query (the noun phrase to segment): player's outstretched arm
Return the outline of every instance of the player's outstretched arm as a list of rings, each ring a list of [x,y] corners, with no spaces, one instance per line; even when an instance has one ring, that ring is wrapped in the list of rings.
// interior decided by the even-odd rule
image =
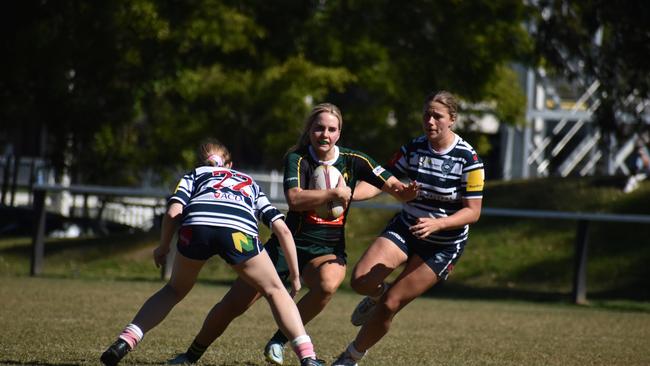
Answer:
[[[416,198],[419,192],[419,184],[415,181],[411,181],[407,184],[403,183],[394,177],[390,177],[386,182],[382,188],[383,191],[390,194],[399,201],[403,202],[407,202],[412,200]]]
[[[391,176],[384,184],[381,190],[370,184],[364,181],[359,182],[356,187],[354,192],[353,199],[355,201],[360,201],[373,198],[382,192],[382,191],[390,194],[398,200],[398,201],[405,202],[412,200],[416,198],[419,190],[419,186],[415,181],[411,181],[408,185],[403,183],[393,176]]]
[[[383,191],[364,181],[359,181],[356,186],[354,192],[352,199],[354,201],[360,201],[367,200],[373,198],[381,193]]]
[[[344,205],[344,207],[347,207],[351,194],[351,189],[346,186],[332,188],[330,189],[302,189],[297,187],[289,189],[286,193],[287,202],[290,210],[295,211],[308,211],[330,201],[337,200],[341,201]]]
[[[183,205],[177,202],[170,203],[170,205],[165,215],[163,216],[160,242],[157,248],[154,249],[154,261],[157,267],[164,265],[166,261],[167,255],[170,249],[170,245],[173,237],[179,227],[183,210]]]
[[[290,273],[289,278],[291,285],[291,289],[290,293],[293,298],[301,288],[300,278],[295,243],[292,234],[283,219],[277,219],[270,225],[273,232],[279,240],[280,245],[284,253],[289,270]]]

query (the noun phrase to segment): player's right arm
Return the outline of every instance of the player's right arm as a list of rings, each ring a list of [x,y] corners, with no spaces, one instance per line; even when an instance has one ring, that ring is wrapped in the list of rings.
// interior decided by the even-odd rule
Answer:
[[[289,270],[289,280],[291,284],[291,296],[294,297],[301,288],[300,277],[296,249],[294,239],[290,231],[283,219],[278,219],[272,222],[271,227],[272,231],[276,236],[284,253]]]
[[[308,165],[301,155],[296,153],[292,153],[287,156],[285,163],[284,182],[285,197],[290,210],[299,212],[312,210],[321,205],[334,200],[341,201],[347,208],[351,194],[351,189],[344,185],[340,185],[334,188],[319,190],[308,189],[311,176],[309,172]]]

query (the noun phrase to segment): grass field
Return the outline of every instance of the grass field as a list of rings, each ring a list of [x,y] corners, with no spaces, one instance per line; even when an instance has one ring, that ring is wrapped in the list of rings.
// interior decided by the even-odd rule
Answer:
[[[522,302],[420,298],[399,314],[390,333],[367,356],[363,365],[650,365],[650,314],[645,312],[615,311],[565,305]],[[110,281],[46,278],[2,277],[0,283],[2,341],[0,345],[0,363],[7,365],[94,365],[103,350],[131,318],[141,303],[162,284],[154,281]],[[149,333],[139,347],[124,360],[125,365],[146,364],[162,364],[175,353],[184,351],[200,325],[204,314],[227,288],[220,285],[202,283],[197,285],[161,325]],[[203,357],[201,365],[265,365],[261,351],[267,339],[275,329],[267,304],[262,300],[233,324]],[[338,294],[324,312],[308,326],[320,357],[331,362],[357,331],[348,321],[350,312],[360,297],[344,291]],[[298,365],[288,351],[289,365]]]
[[[362,365],[650,365],[650,245],[650,225],[600,223],[589,226],[588,306],[569,305],[576,223],[562,220],[534,220],[484,217],[471,228],[469,245],[449,281],[407,307],[397,318],[393,330],[368,356]],[[157,241],[156,232],[47,241],[43,276],[28,278],[31,238],[0,238],[0,365],[98,365],[97,357],[131,319],[144,300],[161,286],[160,273],[152,264],[151,252]],[[484,206],[493,207],[571,211],[650,214],[650,181],[631,194],[621,194],[618,182],[607,180],[576,180],[567,179],[488,184]],[[125,360],[125,364],[161,364],[175,353],[186,350],[208,309],[222,296],[234,274],[219,258],[211,260],[201,273],[199,284],[159,327],[148,334],[140,347]],[[259,302],[230,328],[205,356],[202,365],[264,365],[260,350],[275,328],[266,303]],[[356,330],[348,322],[350,312],[361,297],[351,293],[347,279],[328,308],[308,326],[320,356],[330,362],[352,338]],[[346,231],[349,261],[353,265],[393,213],[388,211],[352,209]]]

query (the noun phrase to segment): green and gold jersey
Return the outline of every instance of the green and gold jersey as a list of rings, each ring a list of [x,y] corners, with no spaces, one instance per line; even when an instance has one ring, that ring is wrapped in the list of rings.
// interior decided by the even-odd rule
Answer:
[[[344,227],[348,209],[339,217],[332,220],[320,218],[312,210],[300,212],[290,210],[287,215],[286,222],[291,231],[298,246],[308,246],[312,244],[323,246],[344,246]],[[336,167],[341,173],[347,186],[351,188],[353,192],[358,181],[364,181],[380,189],[392,175],[367,155],[361,152],[342,147],[336,147],[336,158],[326,164]],[[319,161],[310,146],[288,154],[285,161],[284,180],[284,191],[297,187],[303,189],[309,189],[314,169],[325,162]]]

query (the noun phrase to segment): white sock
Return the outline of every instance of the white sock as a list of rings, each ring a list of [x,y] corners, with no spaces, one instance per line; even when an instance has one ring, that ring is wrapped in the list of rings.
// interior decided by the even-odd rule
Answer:
[[[352,343],[350,343],[346,350],[349,355],[356,361],[360,360],[364,357],[367,352],[368,351],[361,352],[356,349],[353,341]]]
[[[316,356],[313,345],[309,336],[305,334],[297,337],[291,341],[292,348],[293,346],[294,351],[300,360],[307,358],[316,358]]]
[[[141,329],[136,325],[131,323],[126,326],[122,332],[118,337],[119,338],[127,342],[131,350],[133,350],[137,344],[141,341],[144,335]]]

